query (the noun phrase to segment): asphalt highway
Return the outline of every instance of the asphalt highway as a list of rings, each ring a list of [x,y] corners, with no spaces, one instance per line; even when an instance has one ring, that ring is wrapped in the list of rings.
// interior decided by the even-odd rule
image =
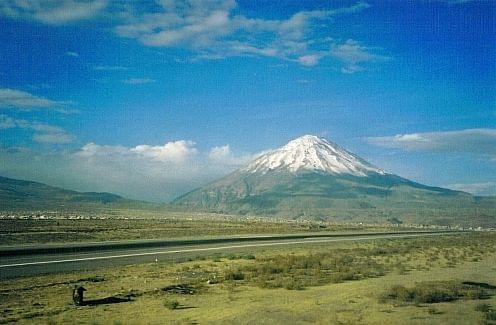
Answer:
[[[325,234],[254,236],[200,239],[196,240],[172,240],[126,241],[113,242],[31,246],[20,246],[0,247],[0,279],[6,279],[18,277],[85,270],[124,265],[162,261],[182,261],[192,257],[217,253],[225,253],[238,252],[263,247],[267,248],[285,245],[304,245],[320,243],[328,243],[348,241],[363,241],[375,239],[393,239],[415,237],[450,235],[460,232],[434,231],[428,232],[365,233],[349,234]]]

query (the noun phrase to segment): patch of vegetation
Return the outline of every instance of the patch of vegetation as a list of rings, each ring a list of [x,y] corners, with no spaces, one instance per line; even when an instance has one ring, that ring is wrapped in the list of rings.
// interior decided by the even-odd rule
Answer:
[[[196,293],[196,291],[194,287],[188,284],[180,284],[176,285],[171,285],[166,287],[162,289],[164,292],[178,294],[187,294],[192,295]]]
[[[224,255],[220,255],[216,257],[220,260],[220,258],[226,258],[229,260],[237,260],[241,259],[248,260],[254,260],[255,258],[256,257],[252,254],[238,254],[231,253],[231,254]]]
[[[431,307],[428,308],[428,313],[431,315],[437,315],[442,314],[442,312],[435,308]]]
[[[477,305],[476,304],[475,310],[478,311],[485,313],[491,310],[491,305],[490,305],[486,303],[482,303]]]
[[[492,309],[491,309],[486,312],[485,313],[485,317],[487,321],[492,323],[492,324],[496,323],[496,310]]]
[[[422,303],[433,304],[431,303],[449,302],[461,299],[470,299],[474,300],[487,298],[495,294],[493,289],[484,288],[484,286],[467,284],[457,281],[428,281],[418,283],[413,287],[409,288],[402,285],[394,285],[381,297],[383,301],[391,300],[403,303],[414,303],[418,304]]]
[[[256,260],[254,255],[245,253],[214,254],[210,261],[227,263],[236,266],[223,271],[218,281],[227,280],[243,280],[247,283],[263,288],[285,288],[291,290],[303,289],[307,287],[380,277],[393,272],[404,275],[414,270],[428,270],[434,266],[439,267],[454,267],[464,261],[470,261],[475,256],[481,257],[484,251],[496,252],[496,238],[482,234],[471,234],[470,236],[460,235],[438,238],[422,238],[393,240],[381,240],[366,244],[356,244],[351,247],[300,253],[275,253],[257,255]],[[207,282],[214,275],[219,274],[218,268],[223,268],[224,264],[211,264],[211,268],[197,268],[193,270],[189,267],[177,275],[188,281]],[[479,287],[483,289],[492,289],[492,286],[473,282],[463,282],[464,287]]]
[[[77,282],[91,282],[95,283],[98,282],[102,282],[106,280],[103,277],[99,276],[93,276],[86,278],[78,279]]]
[[[236,281],[240,280],[244,280],[245,276],[243,272],[230,270],[225,273],[225,279],[228,280],[236,280]]]
[[[244,254],[246,255],[242,255],[242,259],[249,260],[254,260],[257,258],[252,254]]]
[[[356,280],[385,275],[384,267],[373,259],[368,257],[365,249],[345,249],[343,250],[335,250],[331,253],[322,253],[306,255],[278,255],[267,258],[259,259],[257,264],[247,266],[243,270],[252,281],[260,287],[271,288],[303,289],[303,287],[321,285],[329,283],[337,283],[350,280]]]
[[[475,308],[475,310],[483,313],[487,324],[496,324],[496,309],[492,308],[492,306],[486,303],[480,303],[482,304],[478,304]]]
[[[180,305],[180,303],[176,300],[167,300],[164,302],[164,306],[168,309],[172,310],[177,309]]]

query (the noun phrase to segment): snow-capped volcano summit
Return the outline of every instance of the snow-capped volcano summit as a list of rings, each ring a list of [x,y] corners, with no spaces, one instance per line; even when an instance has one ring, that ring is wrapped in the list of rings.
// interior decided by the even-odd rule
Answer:
[[[384,175],[386,173],[382,170],[377,168],[355,155],[338,146],[338,145],[327,140],[313,135],[305,135],[291,141],[283,147],[264,154],[256,159],[242,170],[243,172],[254,173],[260,172],[265,173],[272,170],[286,170],[294,173],[301,170],[317,171],[334,174],[349,174],[355,176],[366,176],[372,173]]]

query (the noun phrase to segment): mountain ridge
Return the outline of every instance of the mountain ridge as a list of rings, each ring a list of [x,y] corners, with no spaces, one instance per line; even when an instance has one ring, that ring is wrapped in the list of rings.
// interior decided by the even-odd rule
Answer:
[[[11,178],[0,176],[0,208],[3,209],[59,208],[63,207],[65,209],[72,207],[76,208],[82,206],[89,207],[118,206],[120,205],[125,206],[147,204],[145,202],[128,199],[116,194],[105,192],[79,192],[49,185],[39,182]]]

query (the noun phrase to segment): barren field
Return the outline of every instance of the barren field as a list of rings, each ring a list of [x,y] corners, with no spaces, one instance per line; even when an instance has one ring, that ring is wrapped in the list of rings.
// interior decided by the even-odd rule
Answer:
[[[163,239],[185,237],[194,237],[221,236],[255,234],[278,234],[316,232],[385,231],[390,230],[409,230],[409,228],[400,228],[381,225],[348,225],[318,222],[262,219],[243,219],[230,216],[197,217],[193,218],[185,214],[170,216],[148,216],[138,218],[118,217],[108,217],[100,219],[97,215],[83,219],[0,219],[0,245],[8,245],[38,243],[51,243],[124,240]]]
[[[0,285],[1,322],[54,324],[63,323],[96,324],[161,324],[165,323],[216,324],[222,323],[263,324],[303,323],[370,324],[398,323],[409,324],[494,324],[496,320],[496,233],[470,233],[459,235],[440,237],[380,240],[356,243],[313,244],[303,247],[293,246],[245,250],[230,254],[217,254],[180,261],[114,267],[88,272],[80,272],[3,281]],[[74,306],[70,293],[75,285],[82,285],[87,289],[85,306]]]

